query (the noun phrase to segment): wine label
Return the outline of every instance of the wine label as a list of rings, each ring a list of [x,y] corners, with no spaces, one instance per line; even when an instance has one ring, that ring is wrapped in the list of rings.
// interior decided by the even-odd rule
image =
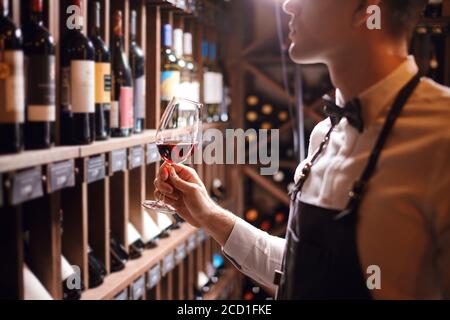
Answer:
[[[56,91],[55,76],[55,56],[37,55],[32,55],[28,57],[27,72],[27,122],[54,122],[56,119],[56,111],[55,106],[56,102],[55,89]]]
[[[54,300],[50,294],[35,275],[32,272],[28,267],[28,266],[24,264],[23,271],[24,296],[24,300]]]
[[[107,104],[111,103],[112,80],[111,71],[111,63],[95,63],[95,104]]]
[[[15,174],[13,178],[13,182],[11,204],[15,206],[23,203],[43,196],[42,172],[41,167],[37,167],[37,168],[26,170]]]
[[[173,97],[177,95],[177,92],[181,77],[181,73],[178,71],[162,71],[161,78],[161,100],[164,101],[171,101]]]
[[[147,164],[150,164],[158,162],[160,159],[160,155],[157,147],[156,144],[149,144],[147,147]]]
[[[197,246],[197,238],[195,234],[188,238],[187,246],[187,250],[189,253],[193,251]]]
[[[138,147],[134,147],[130,149],[130,170],[140,167],[145,164],[145,152],[143,147],[139,146]]]
[[[110,175],[112,175],[117,172],[121,171],[125,171],[127,166],[127,151],[124,149],[120,150],[111,151],[109,160],[110,166]]]
[[[148,289],[150,290],[157,286],[159,283],[161,279],[161,267],[159,263],[157,265],[150,270],[148,272]]]
[[[134,89],[135,117],[138,119],[142,119],[145,118],[146,111],[145,108],[146,102],[146,87],[145,76],[140,77],[136,79],[135,78]]]
[[[22,51],[11,51],[7,50],[0,52],[0,123],[23,123],[24,121],[25,96],[24,87],[24,56]]]
[[[134,124],[133,95],[133,87],[121,87],[120,96],[119,106],[120,110],[120,128],[125,129],[129,129],[133,128]]]
[[[47,175],[49,178],[47,182],[48,184],[47,188],[49,193],[64,189],[64,188],[73,187],[75,184],[75,170],[74,159],[58,163],[49,164],[47,168]]]
[[[171,227],[175,222],[173,217],[169,217],[168,215],[163,213],[157,212],[156,218],[157,222],[157,224],[161,230],[165,230]]]
[[[106,156],[102,155],[100,156],[94,157],[87,159],[86,162],[85,180],[88,184],[91,183],[104,179],[106,175],[106,170],[105,166],[106,164],[105,157]]]
[[[110,119],[110,124],[111,128],[119,128],[119,102],[117,101],[113,101],[111,102]]]
[[[211,72],[205,72],[204,75],[204,103],[207,104],[213,104],[217,103],[216,99],[215,98],[216,94],[215,93],[215,82],[216,80],[215,73]]]
[[[175,268],[175,258],[174,253],[170,253],[163,259],[162,266],[162,274],[163,278],[165,276]]]
[[[70,80],[71,78],[70,86],[71,100],[70,98],[71,106],[72,113],[95,113],[95,65],[94,61],[78,60],[71,61]]]
[[[128,300],[128,289],[124,289],[122,292],[115,296],[113,300],[117,300],[118,301],[122,300],[123,301]]]
[[[132,288],[132,300],[140,300],[143,296],[145,292],[146,284],[145,280],[145,276],[146,275],[142,276],[137,280],[133,283]]]

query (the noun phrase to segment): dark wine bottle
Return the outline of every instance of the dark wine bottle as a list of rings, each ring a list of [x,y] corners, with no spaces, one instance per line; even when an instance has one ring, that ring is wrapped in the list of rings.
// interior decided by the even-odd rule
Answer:
[[[61,79],[61,143],[67,145],[83,145],[93,143],[95,136],[95,52],[92,42],[82,33],[83,25],[83,18],[77,16],[73,25],[68,22],[73,18],[67,14],[66,32],[61,44]],[[70,5],[74,5],[82,8],[84,0],[69,0]]]
[[[55,140],[55,122],[56,118],[55,82],[56,77],[55,70],[55,48],[53,38],[43,24],[43,0],[28,0],[28,16],[27,23],[24,24],[24,51],[26,58],[26,112],[25,135],[25,145],[26,149],[47,149],[53,147]]]
[[[133,81],[131,71],[124,50],[123,17],[122,11],[119,10],[114,12],[114,21],[112,51],[113,85],[113,90],[111,110],[111,133],[113,137],[128,137],[132,135],[134,126],[133,103]]]
[[[162,31],[162,61],[161,84],[161,108],[163,113],[167,106],[174,96],[176,96],[177,92],[181,79],[181,74],[180,69],[177,63],[177,59],[173,50],[173,27],[169,24],[164,24]]]
[[[19,152],[23,149],[24,141],[24,109],[25,105],[24,96],[24,65],[23,42],[21,31],[8,17],[9,11],[8,0],[0,0],[0,138],[0,153],[15,153]]]
[[[89,247],[88,255],[89,275],[89,288],[95,288],[103,284],[104,279],[106,275],[106,269],[104,265],[95,255],[91,248]]]
[[[101,21],[100,17],[101,10],[101,6],[99,2],[94,2],[91,8],[91,27],[89,31],[89,37],[93,44],[95,51],[95,136],[96,140],[107,140],[110,135],[110,123],[111,95],[111,59],[109,50],[102,38],[100,30],[101,26]]]
[[[142,254],[145,249],[145,245],[143,241],[141,236],[134,226],[130,223],[128,225],[128,235],[129,251],[129,255],[130,259],[134,260],[139,258],[143,255]]]
[[[64,256],[61,256],[61,273],[62,271],[61,279],[62,277],[63,299],[66,300],[80,300],[81,298],[82,292],[84,288],[81,278],[77,279],[80,275],[76,275],[74,268],[69,263]]]
[[[145,60],[143,51],[138,45],[136,36],[137,34],[137,13],[134,9],[131,13],[130,52],[130,64],[133,77],[134,87],[134,133],[142,133],[145,129],[146,106],[145,69]]]
[[[110,241],[110,256],[111,268],[111,272],[117,272],[123,270],[125,267],[125,265],[129,258],[129,256],[126,250],[120,242],[115,236],[111,234]]]

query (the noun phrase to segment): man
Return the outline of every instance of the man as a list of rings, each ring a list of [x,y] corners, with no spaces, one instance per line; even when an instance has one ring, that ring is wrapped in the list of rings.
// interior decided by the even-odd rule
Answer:
[[[278,297],[284,299],[450,299],[450,89],[439,85],[429,79],[417,77],[418,69],[413,57],[408,57],[408,43],[414,26],[426,2],[417,0],[287,0],[283,8],[293,17],[290,24],[292,44],[289,55],[297,63],[325,63],[329,68],[333,82],[337,89],[337,106],[332,101],[325,101],[330,117],[317,126],[311,136],[309,156],[299,167],[295,176],[296,187],[292,195],[291,217],[286,240],[270,236],[214,204],[194,170],[178,165],[171,167],[164,165],[156,181],[156,196],[165,195],[168,203],[177,209],[182,217],[195,226],[204,228],[222,245],[225,253],[241,271],[263,284],[278,290]],[[382,30],[369,30],[367,8],[373,4],[381,8]]]

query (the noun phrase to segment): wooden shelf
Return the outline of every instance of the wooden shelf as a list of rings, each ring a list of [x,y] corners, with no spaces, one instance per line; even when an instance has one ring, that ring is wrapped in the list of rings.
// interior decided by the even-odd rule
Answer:
[[[4,173],[9,172],[20,170],[37,166],[66,160],[76,158],[79,156],[79,147],[56,147],[48,150],[26,151],[22,152],[22,153],[7,155],[0,156],[0,173]]]
[[[111,151],[129,148],[134,146],[143,145],[155,142],[156,130],[148,130],[143,133],[134,135],[128,138],[112,138],[106,141],[96,142],[91,145],[84,146],[80,147],[79,157],[87,157],[98,154],[103,153],[111,152]]]
[[[233,268],[228,268],[230,269],[227,269],[224,275],[220,278],[218,283],[211,288],[210,292],[204,295],[204,300],[216,300],[220,299],[223,292],[233,281],[235,281],[238,272],[237,270]]]
[[[109,275],[101,286],[97,288],[89,290],[83,293],[82,300],[108,300],[112,299],[123,290],[128,287],[138,278],[148,272],[151,268],[164,259],[165,256],[172,252],[181,244],[187,241],[189,237],[196,233],[197,229],[185,223],[181,227],[180,229],[172,231],[170,237],[159,241],[158,245],[155,249],[147,250],[145,251],[140,259],[129,261],[123,271]]]

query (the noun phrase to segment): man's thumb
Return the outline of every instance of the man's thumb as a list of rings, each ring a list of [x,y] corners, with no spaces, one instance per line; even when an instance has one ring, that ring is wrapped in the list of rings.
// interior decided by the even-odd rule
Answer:
[[[170,181],[173,187],[178,190],[184,193],[184,192],[188,192],[193,190],[195,186],[195,185],[184,180],[179,177],[173,167],[170,167],[169,171],[170,177]]]

